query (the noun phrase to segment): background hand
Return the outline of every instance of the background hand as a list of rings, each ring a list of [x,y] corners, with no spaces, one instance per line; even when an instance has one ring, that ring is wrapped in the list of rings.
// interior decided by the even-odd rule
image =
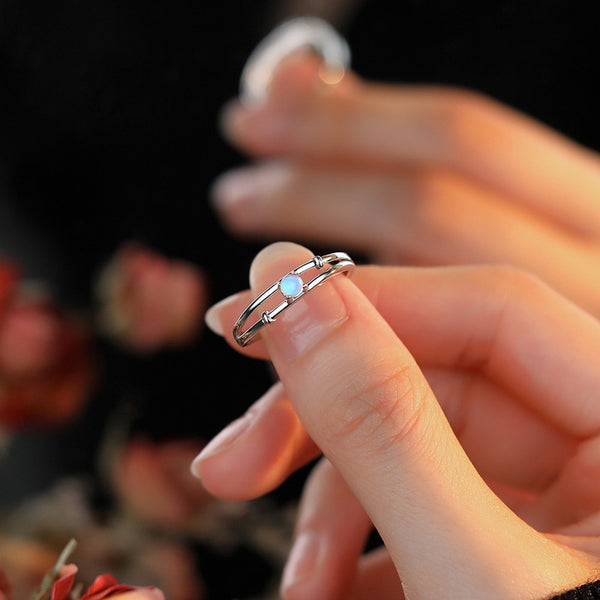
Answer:
[[[541,124],[479,93],[442,86],[376,85],[349,74],[337,85],[328,85],[320,79],[317,60],[297,56],[284,62],[276,73],[268,101],[257,108],[233,102],[224,113],[225,134],[239,149],[260,160],[257,165],[225,173],[214,186],[216,205],[229,228],[239,234],[263,238],[294,238],[365,251],[378,263],[439,264],[504,262],[528,269],[595,314],[600,316],[600,291],[597,281],[600,264],[600,164],[597,154],[583,148]]]

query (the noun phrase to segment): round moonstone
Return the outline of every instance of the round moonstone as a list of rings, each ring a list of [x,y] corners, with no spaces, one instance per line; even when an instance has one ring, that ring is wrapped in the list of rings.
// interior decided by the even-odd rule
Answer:
[[[301,293],[303,286],[303,281],[301,277],[297,275],[293,274],[289,274],[283,277],[279,283],[279,288],[282,294],[287,298],[292,298],[296,296]]]

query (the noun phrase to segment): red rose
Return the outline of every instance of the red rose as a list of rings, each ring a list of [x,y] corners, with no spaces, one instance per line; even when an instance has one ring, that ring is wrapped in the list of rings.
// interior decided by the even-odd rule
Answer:
[[[75,415],[89,394],[94,380],[94,369],[90,354],[87,333],[81,324],[73,318],[61,312],[46,298],[30,299],[18,296],[13,290],[9,298],[5,296],[0,317],[0,422],[7,427],[44,426],[62,423]]]
[[[0,258],[0,320],[1,318],[5,307],[14,292],[15,286],[18,280],[18,271],[13,264],[5,261]]]
[[[75,577],[79,569],[73,564],[66,564],[60,570],[60,577],[53,583],[52,590],[51,600],[69,600],[69,595],[74,583]]]
[[[154,587],[135,587],[123,584],[119,584],[115,578],[109,574],[105,574],[96,578],[95,582],[82,597],[81,600],[103,600],[106,598],[120,598],[130,600],[165,600],[164,594],[158,589]]]
[[[0,568],[0,600],[7,600],[10,598],[10,594],[11,588],[10,583],[4,572]]]
[[[197,267],[183,261],[170,259],[137,243],[129,243],[119,250],[101,274],[97,288],[101,306],[100,316],[105,332],[130,349],[140,353],[152,352],[165,347],[178,347],[190,342],[197,334],[202,322],[201,318],[207,303],[205,277]]]

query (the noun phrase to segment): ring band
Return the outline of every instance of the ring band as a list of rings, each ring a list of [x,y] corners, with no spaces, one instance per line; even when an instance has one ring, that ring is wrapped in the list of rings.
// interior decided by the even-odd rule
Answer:
[[[316,287],[320,285],[333,276],[342,273],[348,275],[355,265],[351,258],[345,252],[336,252],[321,256],[315,256],[309,261],[295,268],[264,291],[244,310],[238,318],[233,328],[233,337],[239,345],[244,347],[255,341],[257,335],[261,328],[273,322],[283,311]],[[279,291],[285,300],[270,310],[264,310],[258,320],[244,331],[242,331],[248,319],[263,303]],[[321,272],[306,284],[299,275],[313,268]],[[323,270],[326,266],[330,267]]]
[[[350,64],[351,54],[348,42],[326,21],[316,17],[305,16],[290,19],[277,27],[263,39],[251,54],[243,69],[240,82],[241,98],[246,101],[257,103],[265,100],[273,73],[282,59],[302,49],[311,49],[322,58],[326,74],[334,80],[341,78]]]

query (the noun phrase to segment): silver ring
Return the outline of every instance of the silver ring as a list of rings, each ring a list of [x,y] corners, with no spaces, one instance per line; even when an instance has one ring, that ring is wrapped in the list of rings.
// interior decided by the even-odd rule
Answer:
[[[263,39],[251,54],[243,69],[240,82],[241,98],[247,102],[260,102],[265,98],[273,72],[282,59],[303,48],[309,48],[321,56],[326,69],[340,78],[349,66],[351,58],[351,53],[348,44],[332,26],[324,20],[316,17],[296,17],[285,22],[277,27]]]
[[[356,265],[345,252],[335,252],[321,256],[315,256],[309,261],[295,268],[264,291],[243,311],[236,321],[233,330],[233,336],[237,343],[243,347],[253,342],[261,328],[275,321],[278,315],[310,291],[323,283],[332,276],[343,273],[347,275]],[[259,319],[244,331],[242,330],[250,316],[271,297],[278,292],[284,297],[283,301],[270,310],[263,310]],[[306,283],[299,275],[313,268],[321,272],[312,279]]]

